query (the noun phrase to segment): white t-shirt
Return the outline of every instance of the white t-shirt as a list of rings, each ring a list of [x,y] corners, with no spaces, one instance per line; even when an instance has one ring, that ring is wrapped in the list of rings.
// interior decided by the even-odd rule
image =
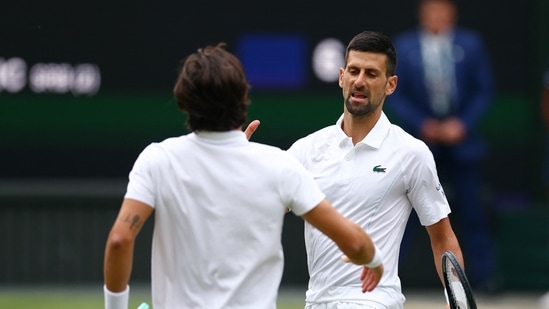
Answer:
[[[450,208],[439,181],[433,157],[427,146],[421,141],[413,137],[397,126],[390,123],[384,113],[372,130],[361,142],[353,146],[352,140],[341,129],[342,117],[333,125],[320,130],[295,142],[288,151],[296,157],[313,176],[328,199],[340,213],[362,226],[372,238],[384,256],[384,274],[378,286],[373,292],[361,293],[360,266],[339,263],[341,254],[332,241],[308,224],[305,225],[305,240],[310,278],[306,299],[310,303],[340,300],[373,300],[382,303],[389,301],[404,302],[398,271],[398,258],[401,242],[407,221],[413,207],[418,214],[422,225],[431,225],[446,217],[450,212]]]
[[[160,143],[154,143],[145,148],[136,161],[129,177],[129,182],[125,198],[135,199],[155,208],[154,232],[152,248],[152,300],[154,309],[201,308],[248,308],[252,309],[275,308],[278,290],[283,270],[283,256],[281,237],[286,207],[290,208],[296,215],[302,215],[320,203],[324,196],[310,175],[297,160],[285,152],[277,148],[248,141],[243,132],[234,130],[229,132],[200,132],[167,139]]]

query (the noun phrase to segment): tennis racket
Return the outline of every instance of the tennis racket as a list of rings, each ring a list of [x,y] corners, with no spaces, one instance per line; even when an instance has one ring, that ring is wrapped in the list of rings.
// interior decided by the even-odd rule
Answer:
[[[460,265],[455,255],[450,251],[446,251],[442,256],[442,267],[449,304],[451,309],[477,309],[476,303],[474,299],[473,294],[465,273],[463,269]]]

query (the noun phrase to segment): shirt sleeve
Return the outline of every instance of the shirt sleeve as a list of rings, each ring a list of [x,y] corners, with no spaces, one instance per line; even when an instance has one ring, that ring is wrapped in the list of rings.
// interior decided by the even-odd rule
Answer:
[[[417,147],[414,155],[410,157],[411,163],[407,174],[408,182],[407,194],[410,201],[417,214],[422,225],[427,226],[434,224],[446,217],[451,213],[450,207],[437,173],[435,162],[432,154],[426,145],[421,144],[421,147]]]
[[[126,192],[124,197],[136,200],[146,204],[154,208],[155,206],[155,200],[156,194],[155,192],[153,166],[155,160],[160,154],[155,144],[151,144],[142,151],[136,160],[129,174],[129,180]]]
[[[303,151],[305,142],[304,139],[300,139],[296,141],[295,141],[286,152],[303,164],[305,161],[305,152]]]
[[[293,211],[296,215],[300,216],[308,212],[318,205],[325,197],[324,195],[311,175],[297,160],[288,154],[288,158],[289,164],[283,172],[280,181],[280,185],[284,202],[287,207]]]

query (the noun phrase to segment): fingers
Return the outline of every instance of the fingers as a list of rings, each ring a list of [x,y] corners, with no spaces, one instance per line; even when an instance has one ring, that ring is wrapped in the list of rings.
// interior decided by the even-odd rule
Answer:
[[[378,267],[370,269],[371,268],[364,267],[361,275],[362,285],[362,291],[363,293],[371,291],[378,285],[381,279],[383,272],[383,267],[382,265],[378,266]]]
[[[360,276],[360,280],[362,281],[362,291],[363,293],[371,291],[378,285],[381,279],[383,272],[383,265],[373,268],[364,267]],[[351,263],[350,259],[345,255],[341,257],[342,262]]]
[[[244,132],[249,141],[250,140],[252,136],[257,129],[260,124],[260,121],[258,120],[253,120],[246,128]]]

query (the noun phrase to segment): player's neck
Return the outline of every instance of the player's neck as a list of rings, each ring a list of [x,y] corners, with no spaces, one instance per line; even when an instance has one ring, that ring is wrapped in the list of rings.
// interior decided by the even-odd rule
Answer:
[[[377,111],[373,114],[369,115],[357,116],[351,114],[345,111],[342,125],[342,129],[346,134],[347,136],[351,137],[354,145],[361,141],[365,138],[375,125],[379,119],[381,115],[381,113]]]

